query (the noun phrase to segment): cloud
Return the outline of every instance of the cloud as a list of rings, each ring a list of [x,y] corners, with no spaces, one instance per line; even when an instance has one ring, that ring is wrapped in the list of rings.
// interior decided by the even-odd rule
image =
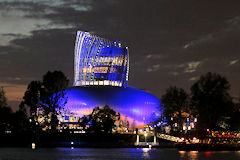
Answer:
[[[160,66],[160,64],[157,64],[153,65],[153,68],[158,69]]]
[[[224,35],[228,34],[228,33],[236,30],[240,30],[240,16],[235,16],[233,17],[228,19],[223,22],[226,22],[222,24],[225,24],[220,27],[214,30],[205,35],[200,36],[195,40],[193,40],[187,43],[183,46],[183,49],[187,49],[201,44],[204,43],[210,42],[214,40],[219,40],[219,39],[224,37]]]
[[[194,81],[198,79],[198,77],[192,77],[188,80],[193,81]]]
[[[190,73],[195,72],[198,67],[200,66],[201,62],[202,61],[192,61],[194,62],[190,62],[186,64],[186,67],[184,71],[186,73]]]
[[[208,34],[208,35],[203,36],[196,40],[194,40],[190,42],[189,42],[182,47],[185,49],[187,49],[196,45],[210,41],[214,39],[212,34]]]
[[[237,29],[238,31],[240,28],[240,16],[236,16],[232,18],[231,18],[226,21],[227,27],[225,29],[226,32],[232,31]]]
[[[145,57],[148,59],[159,59],[163,57],[162,55],[156,54],[149,54]]]
[[[148,59],[152,57],[151,53],[150,55],[149,53],[146,57],[147,59],[148,57]]]
[[[75,24],[80,24],[77,22],[73,23],[73,20],[70,24],[64,20],[71,19],[72,16],[67,15],[64,13],[79,14],[91,10],[90,1],[84,1],[80,0],[80,1],[71,0],[67,1],[63,0],[57,1],[47,1],[43,0],[33,1],[21,0],[19,1],[0,1],[0,20],[1,24],[0,33],[12,33],[17,34],[30,35],[31,31],[39,29],[44,29],[41,27],[45,27],[45,29],[64,27],[64,28],[71,27],[75,26]],[[7,41],[7,37],[6,39],[5,41]],[[64,19],[62,20],[59,19]]]
[[[165,65],[161,67],[169,70],[171,71],[167,72],[171,75],[175,76],[182,75],[185,73],[192,73],[197,71],[197,70],[204,61],[205,61],[207,60],[204,60],[200,61],[192,61],[180,64],[169,65]]]
[[[23,79],[19,77],[18,77],[8,77],[7,79],[10,81],[19,81]]]
[[[42,30],[32,31],[30,36],[21,37],[11,40],[9,45],[5,46],[0,46],[0,70],[1,68],[0,77],[0,81],[22,84],[27,84],[33,80],[41,79],[41,76],[49,70],[61,70],[65,72],[68,76],[72,74],[73,60],[74,39],[75,35],[74,30],[70,29],[51,29],[47,30]],[[65,45],[59,45],[63,43]]]
[[[147,71],[148,72],[152,72],[154,70],[151,68],[147,68],[146,72]]]
[[[156,64],[152,65],[149,69],[148,67],[147,72],[151,72],[159,70],[161,65],[159,64]]]
[[[171,75],[176,76],[180,74],[179,72],[170,72]]]
[[[185,73],[192,73],[197,71],[197,70],[200,66],[202,64],[207,60],[205,58],[204,60],[198,61],[192,61],[184,63],[178,64],[169,65],[165,65],[161,68],[167,68],[165,69],[172,70],[167,73],[171,73],[169,74],[175,76]]]
[[[236,59],[231,61],[230,60],[229,65],[233,65],[239,62],[239,59]]]

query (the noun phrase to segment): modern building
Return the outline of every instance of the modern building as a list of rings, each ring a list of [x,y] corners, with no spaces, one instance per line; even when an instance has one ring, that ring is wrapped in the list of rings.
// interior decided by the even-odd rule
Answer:
[[[149,124],[154,122],[160,118],[161,103],[159,99],[153,95],[145,91],[128,86],[129,64],[129,55],[127,47],[123,47],[119,41],[111,41],[97,36],[87,32],[78,31],[77,34],[75,46],[74,71],[74,87],[68,88],[66,96],[68,97],[68,101],[65,107],[68,116],[62,117],[61,122],[77,122],[79,117],[90,114],[95,107],[101,107],[108,105],[117,112],[120,113],[122,121],[128,122],[130,127],[134,127],[141,126],[145,124]]]

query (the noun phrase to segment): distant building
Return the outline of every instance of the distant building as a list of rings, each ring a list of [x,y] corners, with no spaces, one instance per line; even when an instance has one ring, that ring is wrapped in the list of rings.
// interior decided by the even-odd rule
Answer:
[[[60,117],[61,122],[71,123],[78,122],[80,117],[84,115],[89,115],[92,111],[94,107],[108,105],[116,111],[120,113],[123,123],[130,125],[127,127],[136,127],[152,123],[159,119],[160,117],[161,104],[159,99],[150,93],[128,86],[129,62],[128,47],[122,47],[120,41],[111,41],[97,36],[87,32],[78,31],[77,34],[75,46],[74,67],[74,87],[68,89],[66,96],[68,101],[65,107],[67,111],[65,116]]]

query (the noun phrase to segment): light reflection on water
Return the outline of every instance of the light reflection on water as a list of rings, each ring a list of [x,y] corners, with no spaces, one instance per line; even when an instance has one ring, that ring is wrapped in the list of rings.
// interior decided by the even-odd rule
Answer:
[[[181,160],[183,158],[184,158],[186,151],[179,151],[180,155]]]
[[[106,160],[119,159],[125,160],[126,159],[145,159],[168,160],[235,160],[240,159],[240,152],[236,151],[220,152],[222,151],[214,152],[209,152],[187,151],[179,151],[176,149],[159,149],[151,148],[153,149],[147,148],[43,148],[32,150],[28,148],[0,148],[0,160],[80,160],[84,160],[88,159],[89,160],[102,159]]]
[[[198,152],[199,151],[190,151],[189,154],[189,158],[192,160],[197,160]]]
[[[146,159],[149,159],[150,157],[148,151],[149,153],[150,148],[142,148],[143,153],[143,157]]]
[[[198,155],[199,155],[198,151],[188,151],[190,152],[183,151],[179,151],[180,157],[182,159],[186,158],[185,157],[190,160],[197,160],[198,159]]]

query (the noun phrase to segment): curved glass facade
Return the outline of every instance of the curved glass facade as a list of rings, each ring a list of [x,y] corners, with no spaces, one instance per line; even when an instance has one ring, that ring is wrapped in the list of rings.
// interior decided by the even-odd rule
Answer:
[[[127,86],[129,65],[128,51],[127,47],[121,47],[121,43],[117,41],[111,41],[97,36],[87,32],[78,31],[77,33],[75,45],[74,72],[74,86],[97,86],[101,85],[120,86]]]

